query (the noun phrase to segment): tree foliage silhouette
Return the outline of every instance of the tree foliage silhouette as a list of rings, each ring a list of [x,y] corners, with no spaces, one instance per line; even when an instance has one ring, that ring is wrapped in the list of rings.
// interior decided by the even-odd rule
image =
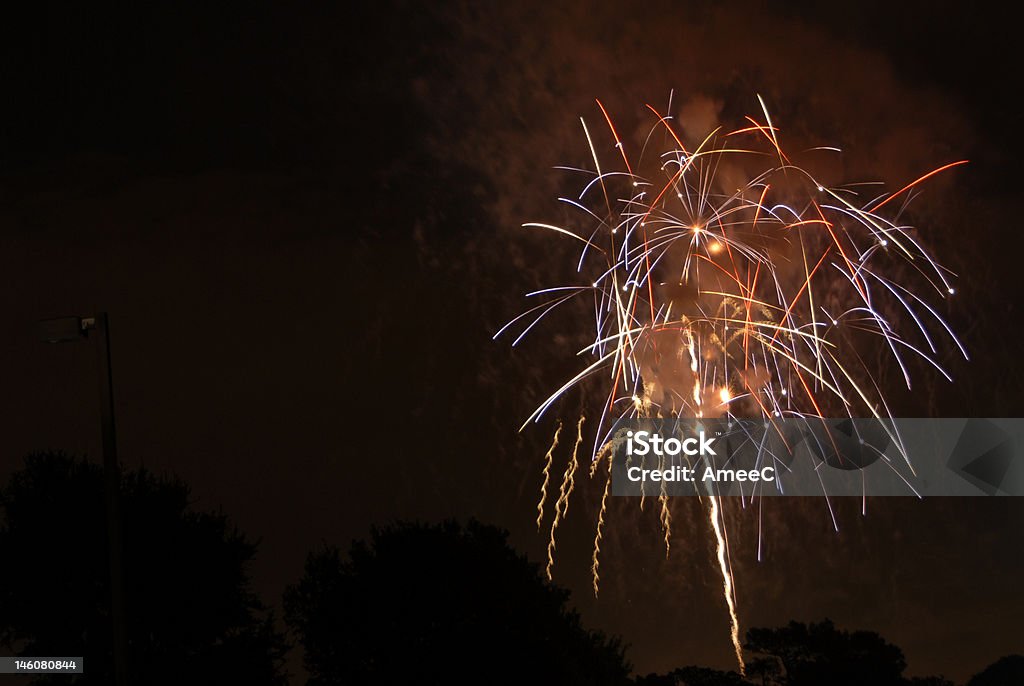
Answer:
[[[776,659],[781,666],[780,675],[772,678],[777,683],[795,686],[829,684],[833,686],[859,686],[863,684],[881,686],[905,684],[902,674],[906,666],[902,651],[874,632],[862,631],[846,632],[837,629],[827,618],[824,622],[805,624],[791,621],[786,627],[775,629],[752,629],[747,632],[745,647],[749,651]],[[763,683],[773,683],[766,674]]]
[[[274,630],[271,616],[250,589],[246,568],[256,550],[220,513],[195,512],[189,508],[189,489],[183,482],[142,471],[123,473],[120,490],[130,665],[139,684],[283,684],[284,639]],[[0,503],[0,631],[0,644],[25,656],[83,655],[86,663],[84,675],[52,677],[62,684],[111,684],[111,631],[102,467],[59,454],[31,454],[2,491]]]
[[[909,686],[956,686],[953,682],[941,676],[926,676],[922,677],[911,677],[904,682]]]
[[[1001,658],[970,679],[967,686],[1018,686],[1024,683],[1024,655],[1011,655]]]
[[[651,674],[635,679],[636,686],[739,686],[750,684],[765,686],[804,686],[813,684],[831,686],[894,685],[907,686],[955,686],[953,682],[942,676],[903,677],[902,673],[906,667],[902,651],[876,633],[868,631],[841,632],[827,619],[820,623],[803,624],[795,622],[778,629],[758,628],[748,630],[744,649],[759,656],[746,661],[746,679],[735,673],[694,666],[683,667],[664,674]],[[966,686],[1024,686],[1024,655],[1010,655],[1002,658],[969,680]]]
[[[538,567],[507,545],[507,532],[471,520],[465,527],[451,521],[432,526],[406,523],[372,531],[370,542],[355,542],[345,558],[339,549],[330,547],[309,555],[302,579],[285,593],[285,614],[304,646],[310,686],[337,684],[582,684],[593,685],[629,683],[629,669],[618,641],[582,628],[578,614],[566,607],[569,593],[541,578]]]
[[[639,686],[746,686],[750,683],[735,672],[725,672],[709,668],[696,666],[687,666],[662,675],[652,674],[645,677],[638,677],[635,683]]]

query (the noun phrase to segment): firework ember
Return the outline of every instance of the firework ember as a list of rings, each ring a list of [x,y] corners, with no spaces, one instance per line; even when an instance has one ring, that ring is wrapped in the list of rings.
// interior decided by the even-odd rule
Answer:
[[[900,221],[901,211],[924,180],[966,161],[953,162],[925,174],[893,193],[867,193],[875,184],[830,185],[781,146],[782,134],[759,97],[761,112],[733,130],[714,129],[687,145],[680,124],[649,105],[653,124],[637,150],[628,149],[603,105],[597,102],[608,134],[596,137],[581,118],[593,165],[568,170],[582,179],[579,195],[559,200],[573,208],[581,220],[565,227],[541,222],[524,225],[578,243],[573,282],[528,294],[545,300],[508,323],[497,335],[519,326],[515,345],[548,314],[578,298],[592,304],[592,341],[578,353],[588,361],[534,410],[524,426],[539,419],[571,389],[588,381],[600,384],[606,397],[598,414],[589,475],[594,476],[602,460],[611,460],[610,438],[618,420],[646,417],[714,418],[857,417],[891,418],[876,355],[869,363],[866,351],[883,350],[886,363],[909,389],[914,358],[948,376],[938,361],[940,338],[949,340],[966,356],[962,345],[939,314],[934,301],[953,296],[952,274],[931,257],[915,230]],[[730,616],[732,640],[741,671],[743,663],[724,515],[719,497],[709,491],[709,518]],[[550,533],[548,575],[554,563],[555,536],[574,488],[584,421],[580,416],[575,444],[555,503]],[[607,482],[598,517],[592,568],[595,594],[598,590],[599,552],[607,511]],[[545,462],[538,526],[542,523],[557,434]],[[664,494],[658,503],[667,552],[673,520]],[[839,149],[821,147],[799,153],[801,158],[837,154]]]

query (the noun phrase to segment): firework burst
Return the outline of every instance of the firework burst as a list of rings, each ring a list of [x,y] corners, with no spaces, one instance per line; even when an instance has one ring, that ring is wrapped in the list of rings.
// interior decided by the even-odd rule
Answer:
[[[597,103],[608,134],[599,142],[581,118],[593,167],[565,168],[582,179],[579,195],[558,199],[574,209],[581,220],[568,226],[538,223],[523,225],[576,241],[575,281],[528,294],[543,301],[507,324],[496,336],[518,326],[515,344],[552,312],[579,298],[592,303],[592,341],[577,354],[588,362],[534,410],[523,426],[538,420],[572,388],[596,380],[607,392],[597,422],[589,472],[593,478],[603,460],[608,460],[607,480],[611,479],[611,437],[619,420],[646,417],[714,418],[859,417],[891,418],[876,360],[869,362],[864,351],[879,350],[909,389],[914,358],[950,378],[938,361],[940,336],[967,354],[936,308],[935,301],[953,296],[952,274],[929,255],[914,229],[900,222],[901,211],[922,182],[965,161],[943,165],[892,193],[869,194],[877,184],[829,185],[792,159],[780,142],[781,135],[759,96],[761,112],[733,130],[715,129],[688,147],[676,122],[649,105],[654,124],[636,152],[627,149],[604,105]],[[743,663],[725,520],[719,496],[709,490],[709,517],[731,622],[731,637],[741,671]],[[561,482],[550,529],[547,573],[552,574],[557,526],[564,519],[575,483],[584,421],[580,416],[572,455]],[[606,523],[608,482],[599,509],[592,564],[594,591],[598,593],[600,544]],[[673,525],[667,495],[657,498],[667,554]],[[542,523],[557,435],[546,456],[538,525]],[[838,148],[819,147],[803,155],[838,154]]]

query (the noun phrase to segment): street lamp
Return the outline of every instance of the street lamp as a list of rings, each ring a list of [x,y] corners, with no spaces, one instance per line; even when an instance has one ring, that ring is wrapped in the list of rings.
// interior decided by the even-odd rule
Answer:
[[[120,472],[117,458],[110,343],[108,317],[105,312],[89,317],[64,317],[39,322],[40,338],[49,343],[57,343],[94,340],[97,348],[105,490],[111,611],[113,639],[114,684],[118,686],[128,686],[128,649],[123,571],[123,551],[119,500]]]

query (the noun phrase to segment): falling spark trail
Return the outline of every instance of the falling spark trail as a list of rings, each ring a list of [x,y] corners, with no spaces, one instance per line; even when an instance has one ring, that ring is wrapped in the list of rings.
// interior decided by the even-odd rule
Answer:
[[[550,537],[547,551],[548,557],[546,572],[548,579],[552,580],[552,571],[554,564],[554,554],[556,546],[556,530],[562,519],[568,514],[569,498],[575,486],[575,474],[578,468],[578,448],[582,441],[582,427],[586,417],[581,414],[577,426],[577,438],[573,449],[571,458],[564,473],[560,489],[559,497],[554,506],[555,511],[550,532]]]
[[[600,580],[599,569],[600,544],[603,536],[603,529],[605,522],[605,516],[607,509],[607,500],[611,489],[612,467],[613,463],[610,451],[607,457],[607,476],[599,510],[596,531],[593,548],[591,569],[592,573],[592,582],[595,598],[599,593],[599,582]],[[591,473],[592,477],[599,461],[595,461]]]
[[[669,506],[669,496],[664,492],[659,496],[660,504],[660,520],[664,534],[665,553],[666,559],[669,557],[671,548],[672,522],[671,512]],[[662,484],[662,491],[666,490],[664,484]]]
[[[554,452],[558,445],[560,433],[562,429],[562,422],[559,421],[553,437],[551,445],[545,456],[545,465],[543,471],[543,480],[541,488],[541,495],[537,507],[538,512],[537,523],[538,531],[542,524],[544,513],[544,504],[547,498],[547,490],[550,479],[550,472],[553,461]]]
[[[719,520],[723,516],[720,510],[718,496],[713,494],[709,496],[711,502],[709,517],[716,539],[716,554],[723,580],[723,593],[727,604],[731,622],[730,634],[741,675],[745,676],[745,666],[739,636],[739,621],[735,603],[735,598],[732,573],[727,560],[727,545],[723,534],[722,525]]]

